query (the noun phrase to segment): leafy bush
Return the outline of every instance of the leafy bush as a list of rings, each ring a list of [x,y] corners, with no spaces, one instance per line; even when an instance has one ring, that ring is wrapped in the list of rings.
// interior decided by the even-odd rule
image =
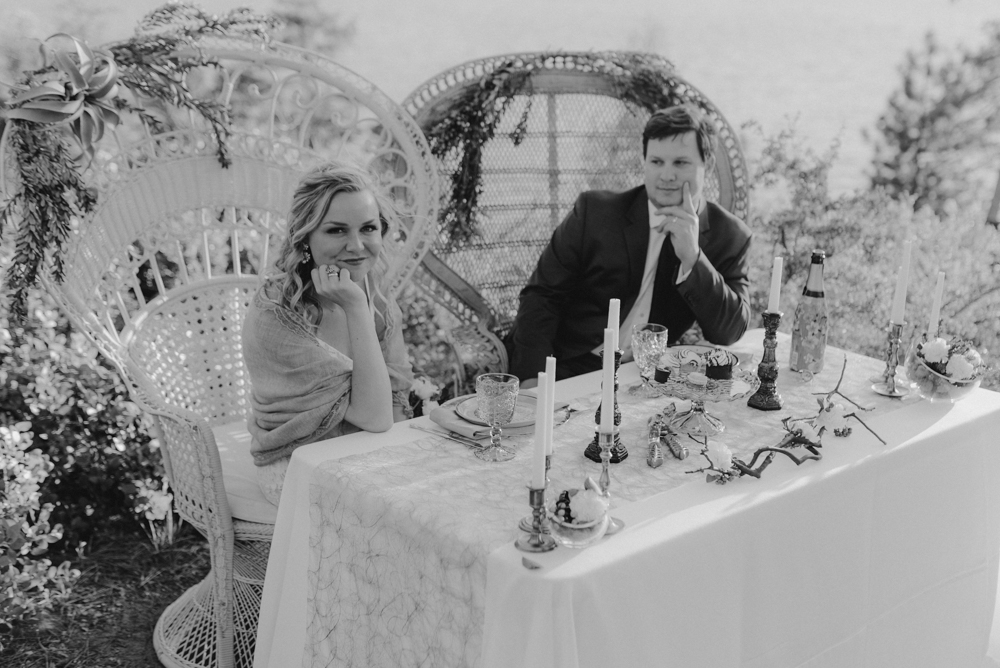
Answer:
[[[88,541],[97,528],[138,532],[141,526],[133,508],[137,504],[135,481],[160,481],[164,476],[157,443],[149,439],[140,409],[129,400],[124,384],[83,335],[74,331],[46,295],[31,293],[28,322],[12,330],[6,311],[0,313],[0,426],[28,422],[36,444],[51,461],[52,467],[40,489],[42,503],[52,504],[52,520],[63,525],[65,538],[70,545]]]
[[[0,497],[0,627],[11,627],[14,622],[50,608],[58,600],[65,598],[80,574],[67,560],[55,567],[48,558],[41,558],[51,544],[62,538],[62,525],[49,522],[54,507],[50,503],[40,504],[41,488],[53,468],[51,460],[38,449],[31,450],[32,438],[27,422],[0,428],[0,469],[2,473],[2,493]]]

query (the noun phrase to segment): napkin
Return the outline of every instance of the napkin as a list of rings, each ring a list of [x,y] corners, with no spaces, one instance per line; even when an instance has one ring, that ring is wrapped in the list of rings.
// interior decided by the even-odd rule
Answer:
[[[446,430],[474,439],[489,439],[490,430],[488,426],[471,423],[457,414],[455,409],[459,403],[468,398],[467,396],[455,398],[432,410],[429,417],[432,421]],[[503,435],[518,435],[533,434],[535,430],[534,423],[520,427],[512,428],[503,427]],[[564,402],[557,402],[554,407],[555,411],[564,410],[568,405]]]

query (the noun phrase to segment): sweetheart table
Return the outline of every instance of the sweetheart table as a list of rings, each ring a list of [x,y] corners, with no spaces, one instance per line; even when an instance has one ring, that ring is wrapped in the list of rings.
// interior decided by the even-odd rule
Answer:
[[[669,400],[641,398],[626,392],[639,379],[632,363],[621,368],[622,439],[631,454],[611,468],[612,512],[626,527],[589,548],[527,555],[514,549],[518,520],[527,514],[531,437],[514,437],[518,456],[505,463],[482,462],[466,447],[399,423],[385,434],[361,433],[300,447],[291,460],[278,513],[261,606],[255,666],[559,666],[634,666],[983,667],[988,655],[1000,550],[1000,394],[979,389],[955,405],[877,396],[866,379],[882,370],[883,362],[848,353],[843,393],[872,409],[863,416],[885,445],[855,421],[848,437],[824,436],[821,461],[775,460],[759,479],[744,477],[723,485],[706,482],[697,444],[688,440],[691,456],[650,469],[645,462],[646,419]],[[748,408],[745,400],[706,404],[727,426],[717,438],[741,458],[782,438],[781,418],[816,414],[816,393],[834,389],[845,353],[829,347],[824,371],[808,382],[787,370],[788,339],[779,334],[781,411],[763,412]],[[599,373],[557,382],[556,400],[570,402],[571,419],[555,429],[551,489],[574,488],[601,469],[581,454],[593,433]],[[762,330],[754,330],[730,349],[761,356]],[[412,422],[431,427],[426,417]]]

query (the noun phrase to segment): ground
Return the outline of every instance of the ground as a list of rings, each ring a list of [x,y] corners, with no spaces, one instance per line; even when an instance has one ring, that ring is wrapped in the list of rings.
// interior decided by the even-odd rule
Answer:
[[[81,558],[70,554],[71,563],[83,573],[69,599],[35,622],[30,621],[19,624],[13,631],[0,634],[4,649],[0,654],[0,666],[7,668],[148,668],[160,668],[152,643],[153,628],[163,609],[189,587],[205,577],[209,570],[209,554],[207,542],[189,526],[185,525],[172,546],[155,552],[144,535],[112,535],[95,537],[88,554]]]

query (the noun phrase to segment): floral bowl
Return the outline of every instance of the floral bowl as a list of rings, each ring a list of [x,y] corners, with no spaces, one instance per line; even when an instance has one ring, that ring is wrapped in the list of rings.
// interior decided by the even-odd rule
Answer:
[[[930,368],[915,352],[911,351],[906,360],[905,364],[907,376],[921,397],[928,400],[952,403],[968,395],[980,385],[981,377],[968,378],[961,380],[957,380],[944,375]]]
[[[584,548],[600,540],[605,534],[609,525],[608,504],[606,499],[600,496],[595,484],[589,477],[585,488],[567,490],[561,493],[548,509],[551,534],[559,544],[572,548]],[[577,515],[584,521],[576,520]]]
[[[599,518],[590,522],[582,523],[565,523],[554,514],[550,512],[549,517],[551,534],[560,545],[572,548],[582,548],[590,546],[600,540],[606,533],[609,523],[609,516],[607,511]]]

